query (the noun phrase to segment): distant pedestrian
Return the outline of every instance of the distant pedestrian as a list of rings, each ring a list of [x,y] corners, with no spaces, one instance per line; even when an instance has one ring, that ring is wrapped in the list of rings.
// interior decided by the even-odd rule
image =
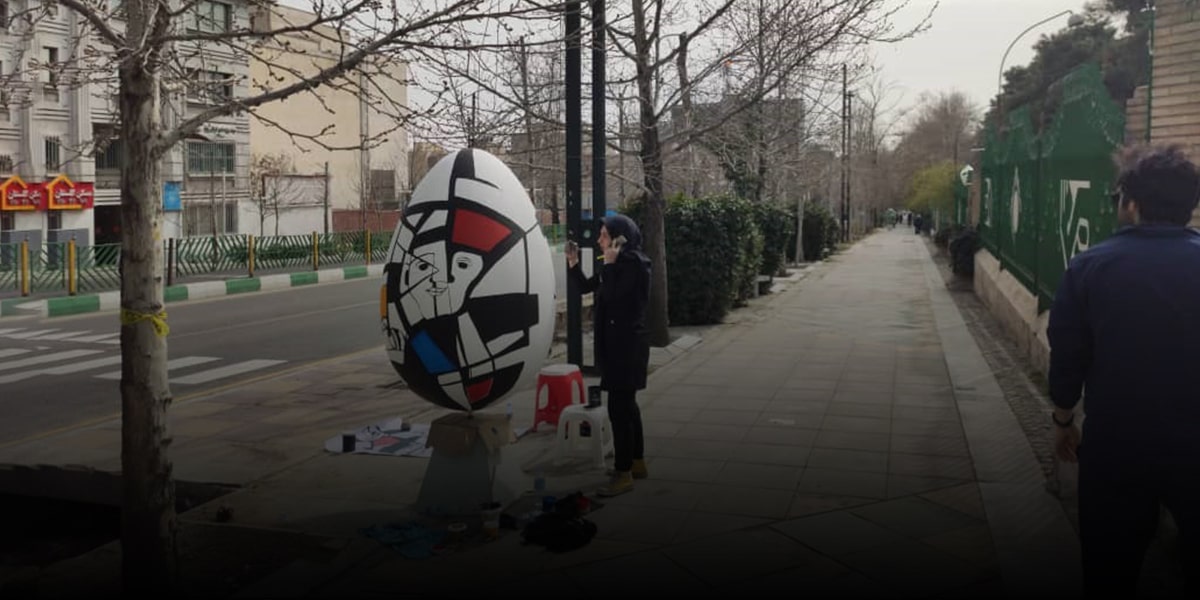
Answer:
[[[1049,318],[1048,335],[1051,350],[1049,380],[1056,430],[1056,451],[1061,460],[1079,463],[1079,515],[1084,591],[1087,597],[1135,598],[1143,558],[1156,530],[1161,505],[1171,512],[1178,527],[1189,597],[1200,597],[1200,399],[1195,372],[1200,353],[1200,233],[1188,227],[1200,193],[1200,173],[1178,147],[1143,147],[1124,150],[1119,160],[1119,173],[1112,198],[1120,227],[1113,236],[1072,258],[1060,281]],[[1082,435],[1073,420],[1077,404],[1087,413]]]
[[[609,485],[598,492],[602,496],[613,496],[633,490],[633,479],[646,477],[643,429],[636,393],[646,387],[649,357],[649,347],[644,326],[649,297],[651,267],[649,258],[642,252],[640,230],[631,219],[623,215],[613,215],[605,218],[598,240],[604,263],[591,278],[585,277],[578,262],[578,247],[569,243],[566,253],[569,273],[579,284],[584,293],[596,292],[594,307],[594,332],[597,348],[596,361],[601,373],[601,388],[608,392],[608,411],[612,429],[615,455],[613,475]]]
[[[915,232],[918,235],[922,233],[923,221],[923,217],[918,214],[913,217],[913,221]]]

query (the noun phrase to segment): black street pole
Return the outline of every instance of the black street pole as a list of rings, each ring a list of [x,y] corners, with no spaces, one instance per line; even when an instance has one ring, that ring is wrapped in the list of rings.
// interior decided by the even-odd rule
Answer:
[[[581,153],[582,144],[581,97],[581,0],[569,0],[564,4],[566,45],[565,83],[566,157],[566,188],[567,240],[577,242],[580,247],[580,261],[584,259],[583,247],[590,246],[591,239],[581,240],[581,190],[582,186]],[[582,312],[581,291],[573,279],[567,278],[567,358],[569,363],[582,367]]]
[[[593,218],[591,242],[595,244],[606,213],[606,108],[605,85],[606,81],[605,60],[605,36],[606,20],[604,0],[591,0],[592,6],[592,118],[592,209]]]
[[[846,244],[849,240],[848,227],[849,223],[848,204],[848,164],[849,142],[849,131],[848,127],[849,117],[848,90],[848,67],[843,64],[842,125],[842,153],[841,188],[842,196],[841,200],[842,242]]]

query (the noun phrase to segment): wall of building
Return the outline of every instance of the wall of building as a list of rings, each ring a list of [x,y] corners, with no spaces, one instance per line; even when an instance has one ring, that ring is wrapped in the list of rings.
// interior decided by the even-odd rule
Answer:
[[[294,172],[304,174],[324,173],[327,163],[330,177],[330,204],[335,210],[360,207],[364,158],[371,169],[392,171],[397,196],[408,187],[408,136],[404,128],[397,128],[396,110],[407,105],[406,65],[393,61],[385,66],[386,76],[372,76],[362,82],[371,95],[364,104],[357,95],[360,73],[356,72],[332,82],[333,87],[323,87],[260,107],[255,112],[277,126],[259,119],[251,119],[251,152],[256,155],[284,154],[291,159]],[[313,74],[336,63],[339,49],[332,40],[339,34],[327,28],[316,33],[299,33],[268,41],[258,46],[250,70],[254,85],[274,89],[299,81],[296,73]],[[274,28],[309,22],[314,16],[303,11],[277,6],[267,12],[264,8],[255,14],[255,28]],[[365,155],[358,150],[364,133],[372,145]],[[368,74],[383,67],[366,68]],[[319,136],[319,142],[305,137]]]
[[[4,89],[12,101],[6,111],[0,108],[0,177],[17,174],[27,181],[42,181],[63,173],[75,181],[96,182],[95,209],[80,211],[62,211],[61,233],[52,235],[48,216],[18,215],[12,237],[36,227],[44,241],[74,235],[79,242],[85,235],[92,244],[98,236],[112,237],[119,222],[119,168],[115,165],[98,169],[95,140],[104,132],[113,128],[116,110],[114,86],[95,82],[69,88],[65,79],[56,91],[45,88],[51,77],[46,69],[23,70],[21,81]],[[215,119],[201,127],[198,136],[210,141],[234,144],[234,169],[221,175],[187,172],[187,141],[176,146],[163,160],[163,180],[181,182],[184,211],[164,213],[161,232],[165,238],[186,235],[197,216],[187,208],[209,203],[214,194],[231,204],[235,214],[248,195],[249,119],[245,114]],[[72,49],[72,44],[100,45],[97,39],[78,40],[83,23],[75,12],[60,6],[57,16],[40,21],[32,32],[23,31],[18,24],[0,30],[0,71],[11,75],[14,64],[48,60],[48,48],[56,48],[60,62],[80,53]],[[249,95],[247,57],[219,47],[205,46],[202,53],[198,47],[181,45],[178,51],[188,65],[235,75],[234,96]],[[168,127],[207,108],[205,103],[189,99],[182,91],[166,99],[176,109],[163,111]],[[248,26],[249,21],[244,2],[229,2],[232,28]],[[59,138],[61,169],[47,167],[46,138]],[[115,18],[110,22],[117,31],[124,29],[121,18]],[[9,10],[19,10],[22,2],[13,2]],[[96,232],[103,223],[105,232]]]

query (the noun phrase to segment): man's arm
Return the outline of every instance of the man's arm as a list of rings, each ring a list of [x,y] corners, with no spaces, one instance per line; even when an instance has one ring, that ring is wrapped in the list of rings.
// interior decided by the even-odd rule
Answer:
[[[1073,263],[1064,273],[1057,290],[1051,310],[1047,333],[1051,352],[1050,357],[1049,382],[1051,399],[1056,407],[1055,416],[1058,421],[1067,422],[1082,396],[1085,381],[1092,362],[1092,336],[1087,317],[1086,304],[1078,267]]]

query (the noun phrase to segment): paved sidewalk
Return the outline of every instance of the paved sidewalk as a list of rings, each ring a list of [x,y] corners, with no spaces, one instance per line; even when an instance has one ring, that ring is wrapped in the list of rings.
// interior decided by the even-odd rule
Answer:
[[[699,345],[657,351],[649,388],[641,395],[650,478],[588,516],[600,529],[588,547],[560,555],[522,544],[513,530],[492,543],[424,560],[412,560],[361,535],[362,528],[410,519],[427,460],[326,454],[318,450],[325,438],[391,414],[422,423],[442,414],[405,391],[379,389],[396,378],[380,352],[334,362],[173,408],[175,475],[182,480],[235,482],[244,488],[182,515],[187,530],[253,527],[265,535],[304,534],[322,551],[281,557],[274,573],[242,589],[242,596],[439,597],[548,593],[565,597],[610,597],[615,593],[721,594],[798,593],[819,597],[1073,597],[1079,588],[1076,538],[1057,500],[1043,491],[1041,468],[922,243],[906,230],[878,232],[779,292],[755,301],[738,322],[710,330]],[[93,449],[82,462],[113,469],[117,430],[110,425],[0,451],[0,462],[73,462],[84,445]],[[552,434],[538,432],[507,448],[496,479],[518,491],[532,487],[532,471],[549,460]],[[99,573],[117,564],[115,544],[47,571],[39,585],[47,593],[80,585],[79,572]],[[605,480],[602,470],[580,468],[548,472],[548,493],[591,492]],[[513,396],[519,426],[532,418],[532,391]],[[221,505],[234,511],[231,524],[214,526]]]

